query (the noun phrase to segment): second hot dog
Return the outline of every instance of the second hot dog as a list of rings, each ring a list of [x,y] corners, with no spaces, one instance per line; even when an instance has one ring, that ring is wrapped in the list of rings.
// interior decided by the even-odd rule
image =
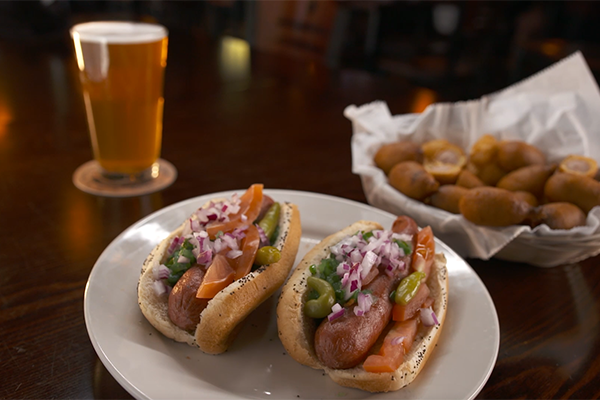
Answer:
[[[360,221],[324,239],[306,255],[283,287],[277,310],[279,336],[288,353],[297,361],[313,368],[322,369],[338,384],[374,392],[397,390],[411,382],[421,370],[437,341],[445,318],[447,303],[447,275],[444,255],[434,253],[435,245],[430,227],[420,230],[410,217],[399,217],[394,223],[391,230],[384,230],[379,224],[368,221]],[[328,297],[335,296],[332,302]]]

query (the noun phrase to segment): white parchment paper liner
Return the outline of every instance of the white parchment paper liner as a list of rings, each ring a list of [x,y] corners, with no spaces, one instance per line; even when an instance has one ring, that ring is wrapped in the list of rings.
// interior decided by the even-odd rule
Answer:
[[[600,91],[581,53],[577,52],[535,75],[502,91],[475,100],[455,103],[439,103],[431,105],[421,114],[392,115],[384,102],[375,102],[358,107],[350,104],[343,113],[352,122],[353,129],[352,144],[353,172],[360,176],[367,200],[370,204],[393,213],[410,215],[422,226],[430,225],[436,235],[464,257],[487,259],[493,257],[545,267],[551,267],[578,261],[600,253],[600,207],[596,207],[588,214],[586,226],[567,230],[551,230],[545,224],[532,229],[526,226],[514,226],[503,228],[491,228],[474,225],[462,217],[408,198],[390,186],[384,173],[374,165],[373,156],[382,144],[402,140],[411,140],[419,143],[438,138],[445,138],[468,151],[480,136],[489,133],[500,139],[518,139],[535,145],[545,153],[549,162],[556,162],[570,154],[580,154],[600,160]]]

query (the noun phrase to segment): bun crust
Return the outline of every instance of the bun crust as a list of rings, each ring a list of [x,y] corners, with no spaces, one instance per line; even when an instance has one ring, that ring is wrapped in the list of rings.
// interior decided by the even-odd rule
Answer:
[[[296,268],[282,289],[277,309],[277,319],[279,336],[287,352],[299,363],[317,369],[322,369],[335,382],[342,386],[356,388],[372,392],[385,392],[398,390],[413,381],[424,366],[439,338],[445,320],[448,300],[448,278],[445,256],[440,253],[436,253],[428,281],[431,295],[435,300],[433,309],[440,324],[435,326],[427,327],[420,325],[412,347],[406,355],[403,363],[396,371],[389,373],[372,373],[364,371],[362,364],[350,369],[333,369],[325,367],[319,362],[314,349],[314,337],[317,326],[314,320],[305,316],[303,306],[309,291],[305,281],[311,274],[309,267],[329,255],[329,248],[340,241],[346,236],[353,234],[359,230],[367,230],[383,229],[378,223],[367,221],[359,221],[346,228],[325,238],[308,253]]]
[[[262,266],[230,284],[209,301],[207,306],[200,315],[200,322],[194,332],[190,333],[174,325],[168,317],[168,294],[157,295],[153,287],[154,281],[153,269],[165,261],[165,254],[173,237],[181,234],[187,221],[185,222],[152,250],[144,262],[138,284],[138,301],[141,311],[149,322],[164,335],[174,340],[200,348],[204,353],[217,354],[226,351],[248,315],[275,292],[285,281],[294,263],[301,236],[301,225],[299,212],[296,205],[282,202],[279,223],[280,233],[273,246],[281,251],[281,259],[276,263]]]

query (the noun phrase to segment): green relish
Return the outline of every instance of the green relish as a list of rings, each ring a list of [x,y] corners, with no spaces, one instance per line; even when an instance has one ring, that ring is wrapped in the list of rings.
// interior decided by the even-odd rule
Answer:
[[[396,239],[393,239],[394,242],[404,251],[405,255],[410,255],[412,251],[411,245],[404,241]]]
[[[342,287],[341,278],[337,273],[337,268],[340,263],[332,253],[329,258],[325,258],[317,265],[314,264],[309,267],[309,270],[313,276],[325,280],[333,287],[335,294],[335,302],[342,305],[351,300],[356,300],[359,293],[369,294],[373,293],[369,290],[355,291],[349,299],[345,299],[345,292]],[[311,289],[308,295],[309,300],[316,299],[320,296],[316,291]]]
[[[186,238],[183,243],[169,256],[165,264],[165,265],[170,271],[167,281],[170,286],[174,286],[184,273],[196,263],[196,259],[192,252],[193,246]],[[180,256],[186,257],[189,261],[185,263],[178,263]]]

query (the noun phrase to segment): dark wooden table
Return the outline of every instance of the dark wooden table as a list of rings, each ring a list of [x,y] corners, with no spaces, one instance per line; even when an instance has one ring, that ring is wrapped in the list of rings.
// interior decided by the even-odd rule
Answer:
[[[100,363],[89,340],[83,317],[83,291],[92,266],[108,244],[131,224],[159,209],[194,196],[247,186],[260,181],[267,187],[317,192],[366,202],[359,178],[351,173],[350,122],[341,115],[347,104],[362,104],[378,99],[386,101],[394,114],[416,111],[425,102],[435,100],[461,100],[461,92],[444,98],[400,80],[349,70],[329,71],[312,62],[253,52],[246,68],[235,70],[228,66],[218,41],[210,41],[200,32],[172,32],[166,78],[163,156],[177,167],[179,175],[173,186],[152,195],[129,198],[104,198],[82,193],[70,182],[75,169],[92,157],[76,70],[68,36],[44,43],[0,43],[0,344],[0,398],[130,398]],[[600,257],[550,270],[500,261],[467,260],[486,284],[499,314],[501,341],[497,363],[491,377],[477,398],[600,398]]]

